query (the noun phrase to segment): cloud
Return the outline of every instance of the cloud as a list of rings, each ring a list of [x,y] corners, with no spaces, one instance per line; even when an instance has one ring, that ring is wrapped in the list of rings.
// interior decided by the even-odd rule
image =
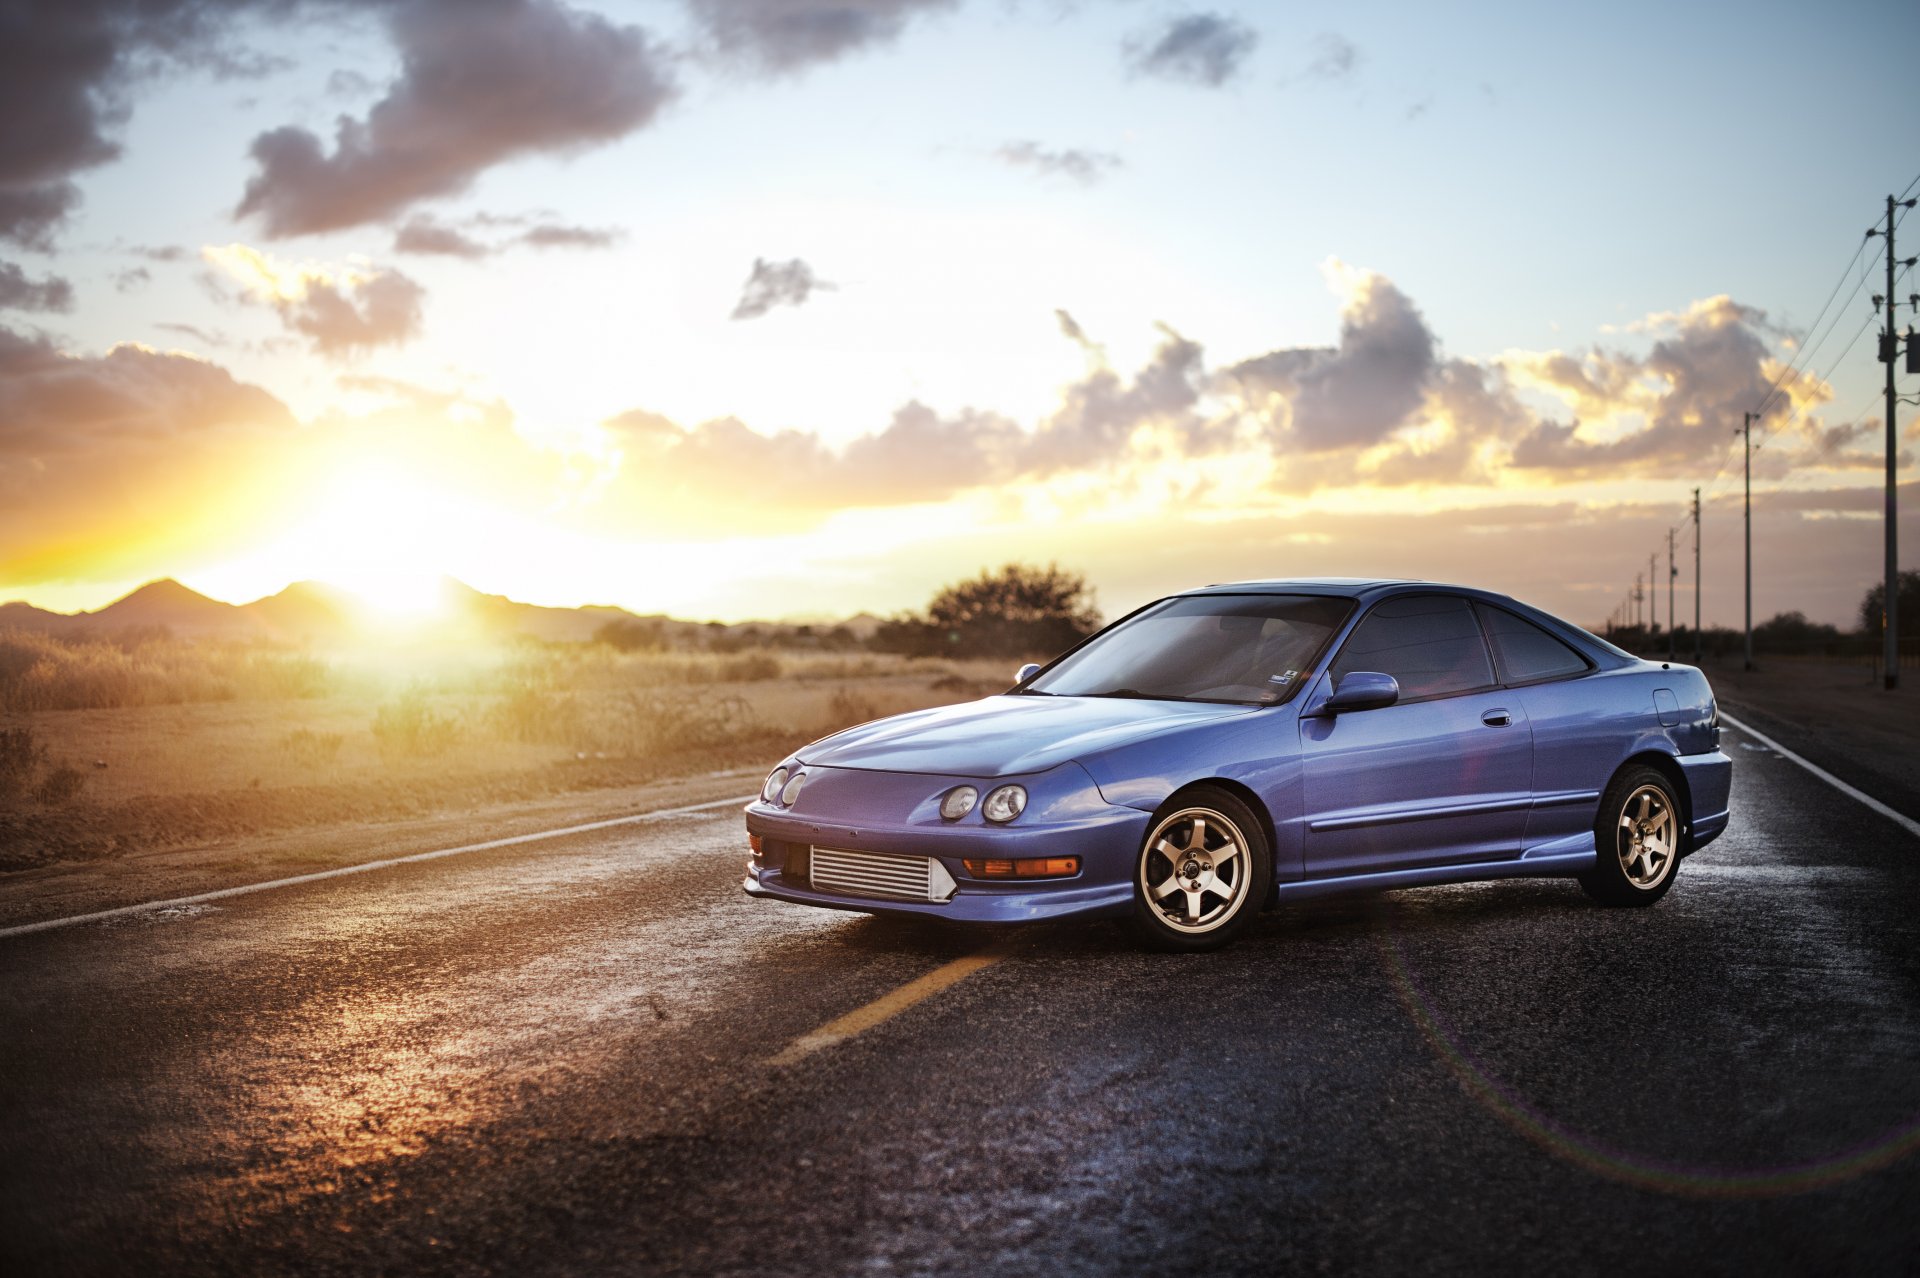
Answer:
[[[1132,38],[1126,45],[1131,69],[1137,74],[1184,81],[1211,87],[1220,87],[1235,75],[1258,42],[1258,33],[1232,18],[1212,13],[1195,13],[1173,19],[1155,33],[1145,33]]]
[[[70,282],[58,276],[49,276],[41,280],[31,280],[17,264],[0,260],[0,309],[65,312],[72,309],[73,296]]]
[[[1091,341],[1081,326],[1070,313],[1063,309],[1057,307],[1054,313],[1062,335],[1089,352],[1095,354],[1099,353],[1100,348]]]
[[[1347,78],[1355,71],[1362,59],[1361,51],[1353,43],[1337,33],[1325,32],[1315,38],[1316,53],[1303,72],[1303,78],[1319,80],[1337,80]]]
[[[953,8],[957,0],[686,0],[691,13],[721,54],[772,72],[791,72],[895,40],[911,21],[927,14]]]
[[[339,270],[282,263],[244,244],[204,249],[205,259],[241,283],[249,296],[272,307],[289,330],[307,338],[316,352],[332,357],[347,356],[380,346],[401,344],[419,335],[425,290],[409,277],[394,269]]]
[[[266,459],[263,451],[285,441],[296,424],[284,404],[261,388],[238,381],[217,365],[186,355],[122,343],[100,358],[65,354],[44,338],[29,338],[0,326],[0,548],[0,579],[25,582],[112,572],[114,558],[173,544],[209,518],[209,502],[231,496],[233,476]]]
[[[8,5],[0,15],[0,132],[0,240],[47,251],[60,225],[81,200],[74,175],[116,159],[121,149],[116,133],[130,113],[128,89],[133,82],[177,68],[197,69],[224,78],[268,73],[278,61],[231,43],[228,29],[236,17],[269,15],[294,8],[293,0],[265,0],[249,5],[237,0],[86,0],[82,2]]]
[[[418,255],[436,255],[475,259],[487,256],[494,251],[491,247],[455,228],[423,216],[416,216],[403,223],[396,232],[392,247],[394,252]]]
[[[1348,292],[1337,348],[1284,348],[1237,363],[1224,372],[1261,419],[1277,449],[1310,453],[1375,444],[1403,425],[1421,405],[1437,367],[1435,340],[1414,305],[1382,274],[1353,271],[1335,259],[1325,266],[1330,279]]]
[[[531,227],[517,238],[517,243],[536,248],[573,248],[593,250],[611,248],[624,239],[624,233],[616,228],[604,228],[573,226],[555,223],[541,223]]]
[[[340,117],[330,154],[317,134],[291,125],[256,136],[251,151],[257,168],[235,213],[258,219],[268,236],[281,237],[333,230],[386,219],[423,200],[460,193],[491,166],[528,154],[578,150],[617,139],[649,123],[675,92],[664,57],[639,27],[621,26],[550,0],[417,0],[394,8],[389,24],[402,57],[402,73],[364,118]]]
[[[1043,422],[1019,450],[1019,470],[1026,475],[1043,475],[1062,470],[1097,466],[1120,458],[1127,450],[1137,429],[1154,424],[1164,427],[1191,446],[1208,449],[1220,441],[1209,438],[1205,421],[1196,413],[1206,380],[1203,347],[1163,325],[1162,338],[1148,362],[1129,382],[1103,363],[1063,390],[1061,406]]]
[[[801,258],[778,263],[757,258],[731,318],[735,320],[758,318],[780,305],[802,306],[814,291],[835,289],[833,284],[817,279],[809,265]]]
[[[1064,177],[1084,185],[1092,184],[1123,164],[1122,158],[1116,154],[1080,149],[1048,150],[1030,139],[1005,143],[994,152],[995,157],[1011,167],[1030,169],[1043,175]]]
[[[614,228],[581,227],[552,222],[528,223],[529,219],[482,215],[467,219],[465,226],[496,227],[518,225],[526,228],[508,239],[480,240],[463,229],[424,215],[415,215],[397,228],[392,251],[416,255],[440,255],[476,260],[500,253],[511,247],[603,249],[617,245],[624,233]]]
[[[1769,396],[1771,367],[1765,313],[1721,296],[1699,301],[1683,313],[1650,316],[1639,328],[1661,334],[1644,356],[1595,348],[1579,358],[1560,352],[1507,354],[1501,362],[1517,383],[1557,393],[1580,415],[1574,423],[1542,422],[1518,442],[1511,463],[1518,467],[1594,477],[1632,473],[1670,475],[1717,462],[1746,411]],[[1825,387],[1806,385],[1792,390],[1799,403],[1815,404],[1830,393]],[[1788,411],[1788,399],[1774,399],[1768,421]]]

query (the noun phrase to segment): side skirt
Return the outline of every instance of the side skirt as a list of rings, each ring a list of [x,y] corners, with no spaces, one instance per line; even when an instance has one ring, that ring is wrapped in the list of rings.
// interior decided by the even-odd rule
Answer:
[[[1357,892],[1365,892],[1515,877],[1561,877],[1581,874],[1593,868],[1597,858],[1589,837],[1583,850],[1542,855],[1536,852],[1518,860],[1430,867],[1280,883],[1275,894],[1280,902]]]

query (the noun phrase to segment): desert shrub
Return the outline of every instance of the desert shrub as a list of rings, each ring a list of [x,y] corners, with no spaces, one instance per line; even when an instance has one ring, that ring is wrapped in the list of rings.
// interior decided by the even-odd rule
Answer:
[[[656,620],[645,621],[621,618],[611,621],[599,627],[594,633],[594,641],[622,652],[655,652],[668,646],[662,624]]]
[[[763,681],[778,678],[782,672],[782,664],[776,657],[764,652],[746,652],[726,657],[718,663],[714,671],[714,681],[731,683]]]
[[[34,792],[35,799],[44,806],[62,806],[77,797],[88,776],[64,761],[44,778]]]
[[[912,655],[1017,656],[1052,654],[1065,651],[1099,628],[1100,618],[1084,576],[1050,565],[1043,569],[1015,563],[945,587],[936,593],[923,614],[910,614],[881,623],[871,643],[875,649]]]
[[[847,689],[836,689],[828,701],[828,718],[837,726],[850,726],[882,717],[882,712],[876,703],[869,698]]]
[[[162,631],[132,630],[108,636],[58,637],[34,631],[0,632],[0,711],[99,709],[196,702],[323,697],[332,690],[332,673],[325,664],[299,653],[257,645],[209,640],[197,642],[178,639]]]
[[[372,733],[382,754],[391,757],[438,756],[457,743],[461,735],[459,721],[454,717],[440,714],[431,707],[423,693],[410,691],[378,708],[372,726]]]
[[[611,706],[612,713],[595,736],[597,745],[634,757],[656,756],[678,750],[706,748],[730,744],[754,729],[754,717],[745,699],[735,696],[721,696],[702,691],[689,694],[668,689],[631,690]]]
[[[508,740],[533,743],[578,744],[584,734],[584,708],[574,695],[543,687],[524,685],[512,689],[500,697],[488,710],[488,722],[497,735]]]
[[[36,772],[44,764],[47,754],[46,747],[37,742],[33,730],[29,727],[0,729],[0,800],[10,799],[28,789]]]
[[[280,740],[280,750],[298,765],[311,768],[331,764],[336,758],[344,741],[344,735],[340,733],[319,733],[307,728],[299,728],[286,733]]]

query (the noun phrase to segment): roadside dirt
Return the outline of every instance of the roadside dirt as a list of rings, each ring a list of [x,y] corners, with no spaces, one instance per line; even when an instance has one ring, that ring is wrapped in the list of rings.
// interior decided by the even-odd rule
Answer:
[[[749,794],[762,779],[757,769],[719,771],[639,785],[469,808],[411,820],[354,822],[264,837],[235,838],[188,847],[129,853],[110,859],[60,863],[0,875],[0,927],[204,892],[419,852]]]
[[[1722,707],[1784,745],[1906,815],[1920,818],[1920,669],[1902,671],[1902,688],[1891,693],[1882,688],[1869,667],[1810,660],[1769,659],[1749,673],[1738,662],[1704,667]]]

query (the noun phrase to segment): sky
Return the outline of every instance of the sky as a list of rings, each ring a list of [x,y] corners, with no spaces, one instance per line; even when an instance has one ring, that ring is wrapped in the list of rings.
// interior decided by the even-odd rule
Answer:
[[[1323,5],[1066,0],[0,0],[0,598],[88,610],[161,576],[237,603],[320,578],[402,611],[443,575],[536,604],[608,603],[695,618],[821,618],[919,607],[940,585],[1014,559],[1083,571],[1108,616],[1198,583],[1296,575],[1416,576],[1501,589],[1590,626],[1617,615],[1638,573],[1655,580],[1665,621],[1668,531],[1675,529],[1677,617],[1693,612],[1691,493],[1704,491],[1701,608],[1708,625],[1742,620],[1742,414],[1754,410],[1754,619],[1790,609],[1846,627],[1883,569],[1884,408],[1870,296],[1886,290],[1874,223],[1920,179],[1910,111],[1920,12],[1913,4]],[[1905,561],[1920,558],[1912,407],[1898,418]]]

